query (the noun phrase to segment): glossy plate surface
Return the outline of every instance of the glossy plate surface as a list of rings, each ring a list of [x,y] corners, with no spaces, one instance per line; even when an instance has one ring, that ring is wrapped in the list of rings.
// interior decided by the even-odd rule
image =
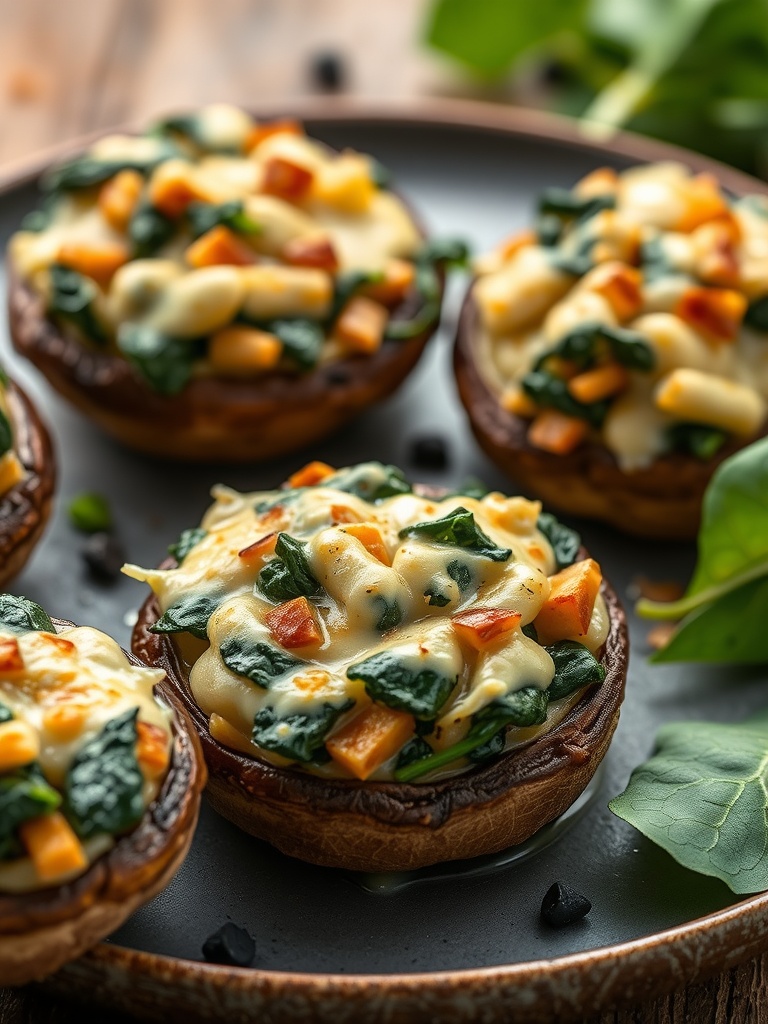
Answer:
[[[651,668],[645,663],[647,625],[631,620],[633,649],[622,719],[591,801],[563,827],[553,843],[495,870],[450,867],[421,873],[418,879],[363,879],[293,861],[238,831],[204,806],[191,854],[171,887],[132,917],[110,941],[137,954],[104,945],[61,980],[61,985],[123,985],[128,972],[153,976],[184,1005],[205,1014],[203,991],[230,992],[233,1007],[270,1011],[279,1020],[294,993],[294,1019],[301,1019],[302,994],[314,993],[317,1020],[339,1012],[335,994],[375,1014],[379,998],[409,992],[428,1015],[450,987],[472,993],[475,1010],[486,999],[489,1020],[515,1009],[519,1020],[547,1020],[550,1012],[592,1011],[613,997],[642,998],[638,970],[670,988],[701,971],[716,971],[767,943],[763,897],[740,903],[723,883],[684,870],[607,810],[607,801],[623,789],[632,767],[648,756],[657,727],[681,719],[738,720],[765,704],[765,682],[761,672],[688,666]],[[156,462],[125,451],[92,428],[3,346],[7,366],[34,397],[53,428],[62,470],[58,517],[14,589],[44,604],[51,614],[104,628],[127,646],[132,614],[145,597],[145,588],[126,578],[107,588],[89,581],[78,553],[80,540],[68,525],[64,507],[73,493],[95,489],[109,497],[130,560],[155,565],[181,529],[197,523],[218,480],[242,489],[272,488],[310,457],[340,466],[372,458],[401,465],[412,479],[454,487],[471,474],[512,494],[516,486],[499,474],[474,444],[449,371],[452,335],[465,282],[453,280],[440,334],[400,392],[332,439],[298,457],[254,468],[218,466],[188,467]],[[658,157],[666,149],[632,140],[611,144],[602,154],[548,124],[483,108],[449,105],[402,117],[330,110],[307,123],[310,131],[337,147],[351,146],[373,153],[394,172],[396,182],[436,235],[462,235],[480,252],[531,221],[537,194],[544,185],[568,185],[597,165],[628,166],[634,156]],[[634,578],[685,579],[694,561],[693,547],[629,540],[606,527],[583,524],[583,539],[630,609]],[[256,971],[200,970],[140,953],[198,960],[204,938],[228,919],[247,928],[257,940]],[[540,899],[556,879],[587,894],[594,908],[583,923],[557,931],[539,923]],[[444,436],[450,447],[450,466],[437,474],[412,465],[411,441],[426,434]],[[33,186],[17,183],[0,198],[0,229],[4,241],[36,199]],[[733,171],[728,183],[737,188],[750,181]],[[377,975],[363,983],[342,976]],[[423,978],[425,971],[462,973]]]

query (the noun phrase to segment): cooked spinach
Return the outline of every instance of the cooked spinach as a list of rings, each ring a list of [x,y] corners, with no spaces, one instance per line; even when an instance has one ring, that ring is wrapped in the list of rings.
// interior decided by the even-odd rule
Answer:
[[[135,259],[149,257],[155,255],[159,249],[169,241],[175,232],[176,226],[175,221],[166,216],[150,204],[142,201],[137,206],[129,222],[127,231],[128,237],[132,245],[132,254]]]
[[[724,431],[714,427],[696,423],[681,422],[673,424],[666,429],[666,441],[669,449],[691,455],[703,461],[713,458],[726,442],[729,435]]]
[[[388,601],[383,595],[379,594],[374,597],[374,603],[380,611],[380,615],[374,627],[380,632],[385,632],[394,628],[402,621],[402,609],[397,601]]]
[[[67,321],[77,328],[89,339],[100,344],[106,341],[105,331],[96,313],[94,304],[98,293],[98,288],[92,280],[76,271],[55,262],[49,268],[50,292],[48,302],[49,312]]]
[[[433,264],[465,268],[469,258],[469,247],[463,240],[455,238],[437,238],[428,240],[414,258],[416,263]]]
[[[364,682],[367,694],[374,700],[396,710],[406,711],[421,719],[431,719],[435,717],[450,695],[457,681],[457,676],[448,676],[431,668],[413,669],[392,651],[381,651],[347,668],[347,678],[360,679]]]
[[[146,325],[124,322],[118,329],[117,343],[119,349],[152,389],[160,395],[172,396],[181,392],[189,381],[195,361],[203,357],[205,350],[205,341],[172,338]]]
[[[538,210],[540,216],[551,216],[556,217],[562,222],[583,222],[602,210],[614,208],[616,203],[615,195],[607,194],[586,198],[580,197],[570,190],[558,187],[551,187],[542,192],[539,199]]]
[[[546,370],[548,360],[555,356],[573,363],[580,369],[585,369],[594,364],[601,352],[606,352],[622,365],[630,369],[647,372],[654,368],[655,358],[652,348],[641,333],[626,328],[614,327],[596,322],[589,322],[578,326],[564,335],[555,345],[540,356],[534,365],[534,370]]]
[[[13,443],[13,432],[11,424],[4,412],[0,408],[0,455],[4,455],[7,452],[12,449]]]
[[[391,465],[386,465],[376,462],[368,462],[342,470],[323,481],[322,486],[353,494],[368,502],[375,503],[395,495],[412,493],[412,487],[400,469]]]
[[[581,537],[577,532],[561,523],[552,513],[540,513],[537,522],[537,527],[551,545],[558,571],[576,562],[581,545]]]
[[[381,271],[351,270],[338,273],[334,279],[334,292],[330,312],[326,320],[326,326],[330,329],[349,300],[365,285],[381,281],[384,275]]]
[[[588,685],[601,684],[605,680],[606,671],[586,646],[577,642],[565,640],[544,648],[551,656],[555,666],[555,674],[547,692],[550,701],[561,699]]]
[[[640,251],[640,263],[645,281],[650,282],[668,276],[674,272],[666,253],[660,235],[641,242]]]
[[[470,751],[467,756],[470,761],[476,764],[481,764],[498,756],[504,750],[506,738],[506,728],[502,728],[497,732],[486,742]]]
[[[521,384],[526,395],[542,408],[553,408],[569,416],[584,420],[594,427],[600,427],[609,409],[609,402],[604,400],[588,404],[584,404],[573,397],[568,388],[568,382],[559,376],[542,369],[529,371],[522,379]]]
[[[22,854],[17,844],[15,833],[19,825],[28,820],[52,812],[58,808],[61,803],[61,796],[47,781],[37,763],[33,763],[0,776],[0,860],[6,860]]]
[[[433,753],[432,747],[421,736],[416,736],[401,748],[395,766],[396,770],[401,769],[415,762],[423,759],[429,756]]]
[[[369,163],[371,179],[379,190],[387,189],[390,185],[393,177],[392,171],[374,157],[368,157]]]
[[[441,288],[440,277],[434,264],[427,262],[416,262],[413,287],[422,299],[421,307],[412,318],[406,320],[390,319],[385,328],[384,337],[390,340],[406,340],[416,337],[433,328],[439,320],[441,305]]]
[[[176,561],[180,565],[191,550],[201,542],[207,535],[207,531],[199,527],[183,530],[178,540],[168,546],[168,552]]]
[[[49,616],[40,605],[22,596],[16,596],[5,593],[0,595],[0,626],[15,632],[25,632],[31,630],[55,633],[56,630]]]
[[[460,560],[452,560],[446,567],[447,574],[458,586],[460,593],[465,593],[470,590],[473,584],[473,575],[468,565]]]
[[[262,568],[255,585],[269,600],[279,603],[301,596],[316,596],[323,589],[310,570],[306,545],[286,533],[280,532],[275,547],[275,556]]]
[[[521,633],[538,644],[538,632],[533,622],[531,622],[521,627]]]
[[[450,603],[451,598],[440,591],[435,584],[430,584],[424,592],[423,596],[428,599],[428,606],[444,607]]]
[[[749,304],[744,317],[744,323],[748,326],[760,332],[768,332],[768,296],[762,296]]]
[[[126,712],[107,722],[102,731],[79,750],[67,773],[64,789],[65,814],[79,836],[85,839],[98,834],[118,834],[129,829],[139,821],[144,812],[143,797],[144,780],[136,756],[138,708],[130,708]]]
[[[477,555],[498,562],[508,561],[513,551],[507,548],[501,548],[477,526],[473,513],[460,506],[440,519],[428,521],[411,525],[399,531],[399,538],[414,537],[440,544],[460,547]]]
[[[327,735],[339,717],[353,706],[353,700],[347,700],[337,706],[325,701],[317,712],[311,715],[293,714],[279,718],[273,708],[265,707],[258,711],[254,719],[252,738],[257,745],[292,760],[306,763],[312,761],[323,746]]]
[[[0,701],[0,723],[5,723],[5,722],[13,720],[14,716],[13,712],[11,710],[7,705]]]
[[[73,190],[90,187],[104,182],[122,170],[130,169],[142,172],[147,170],[147,163],[128,160],[101,160],[85,154],[51,169],[42,179],[41,186],[44,191],[52,192]]]
[[[194,202],[189,205],[186,211],[186,215],[193,237],[197,238],[215,227],[222,225],[239,234],[258,234],[261,230],[261,225],[251,218],[245,211],[243,202],[239,200],[232,200],[219,204],[200,202]]]
[[[210,617],[219,605],[221,599],[220,595],[198,595],[184,596],[168,609],[150,628],[150,632],[162,634],[167,634],[187,632],[201,639],[207,639],[207,627]]]
[[[311,370],[316,366],[320,356],[325,336],[322,326],[316,321],[307,318],[276,319],[262,325],[265,330],[277,336],[283,346],[283,355],[294,361],[301,370]]]
[[[220,655],[225,666],[233,672],[248,679],[263,689],[268,689],[273,681],[304,664],[285,652],[266,643],[234,635],[230,635],[224,640],[220,647]]]
[[[547,248],[556,246],[560,240],[563,230],[563,222],[560,217],[554,214],[546,214],[538,217],[536,224],[536,228],[537,240],[540,245]]]

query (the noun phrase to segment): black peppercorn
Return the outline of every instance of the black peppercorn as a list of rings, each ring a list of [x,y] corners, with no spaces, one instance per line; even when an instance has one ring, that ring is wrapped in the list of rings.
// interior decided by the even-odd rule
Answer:
[[[90,535],[81,547],[81,553],[92,577],[97,581],[107,583],[115,581],[120,575],[121,567],[126,561],[124,548],[118,539],[112,534],[105,532],[98,532]]]
[[[591,902],[583,895],[571,887],[559,882],[555,882],[544,896],[541,907],[541,918],[552,927],[560,927],[568,925],[580,920],[588,914],[591,909]]]
[[[237,926],[231,922],[228,922],[206,939],[202,948],[204,958],[209,962],[233,966],[246,967],[252,964],[255,954],[255,942],[246,930]]]

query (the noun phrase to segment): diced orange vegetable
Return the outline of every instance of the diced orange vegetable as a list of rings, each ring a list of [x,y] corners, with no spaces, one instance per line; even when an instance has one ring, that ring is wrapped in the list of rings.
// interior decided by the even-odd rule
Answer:
[[[332,505],[330,509],[330,518],[334,524],[347,523],[356,523],[360,521],[360,515],[347,506],[339,505]]]
[[[52,881],[64,875],[87,868],[88,860],[82,845],[69,824],[61,813],[56,812],[26,821],[19,826],[19,834],[22,842],[33,863],[36,873],[40,879]]]
[[[182,161],[169,160],[154,171],[149,184],[149,198],[152,205],[167,217],[175,219],[181,216],[193,201],[210,201],[211,197],[196,181],[193,174],[193,169]]]
[[[643,299],[641,290],[642,276],[639,270],[626,264],[612,262],[602,264],[590,275],[589,290],[602,295],[609,303],[618,319],[623,321],[634,318],[642,309]]]
[[[126,169],[121,171],[104,183],[100,189],[98,197],[98,206],[103,216],[113,229],[120,232],[125,231],[136,206],[144,185],[144,179],[137,170]]]
[[[415,276],[415,269],[413,264],[407,260],[397,259],[390,259],[385,266],[381,280],[366,284],[360,289],[360,293],[388,307],[395,307],[404,300],[413,284]]]
[[[579,198],[587,199],[608,194],[613,194],[616,190],[618,183],[618,174],[613,168],[601,167],[589,173],[577,183],[573,191]]]
[[[317,268],[333,273],[338,269],[339,265],[336,253],[332,243],[328,237],[320,237],[311,238],[296,238],[289,241],[283,249],[282,255],[285,262],[291,265]]]
[[[0,457],[0,495],[4,494],[21,481],[25,475],[25,469],[15,452],[9,450]]]
[[[17,638],[9,638],[0,640],[0,674],[7,675],[13,675],[24,671],[25,666],[18,643]]]
[[[238,556],[248,562],[253,562],[263,558],[274,553],[278,535],[277,531],[266,535],[250,545],[242,549],[238,552]]]
[[[373,703],[328,739],[325,746],[334,761],[360,780],[365,780],[379,767],[396,754],[414,733],[415,723],[412,715]]]
[[[626,369],[618,363],[608,363],[573,377],[568,383],[568,390],[576,400],[585,404],[590,404],[615,395],[625,390],[629,382],[629,375]]]
[[[537,244],[537,238],[536,233],[532,230],[525,230],[515,234],[501,243],[498,249],[499,255],[503,261],[508,261],[514,255],[521,250],[530,246]]]
[[[346,349],[356,353],[371,354],[378,350],[382,342],[389,315],[386,307],[364,296],[354,296],[345,306],[335,325],[334,334]]]
[[[739,241],[739,234],[733,230],[732,224],[735,218],[714,220],[699,227],[692,235],[697,256],[696,263],[696,275],[707,284],[728,288],[738,286],[740,279],[740,266],[737,248]]]
[[[306,598],[302,596],[289,601],[268,612],[263,619],[277,642],[284,648],[292,648],[316,645],[322,642],[323,637],[314,615],[313,611]]]
[[[550,594],[536,618],[535,625],[540,643],[546,645],[565,639],[574,639],[585,636],[589,629],[593,610],[602,578],[600,566],[590,558],[572,564],[550,578]]]
[[[545,451],[562,455],[568,454],[576,448],[586,437],[589,429],[586,421],[567,415],[553,409],[545,409],[539,413],[530,425],[527,436],[529,441],[533,446]]]
[[[130,254],[126,245],[118,242],[73,242],[62,243],[58,251],[57,262],[91,278],[101,285],[107,285],[117,270],[129,260]]]
[[[294,119],[281,119],[254,125],[245,142],[245,151],[249,153],[267,138],[277,134],[286,133],[296,135],[304,135],[304,130],[302,124]]]
[[[0,773],[10,771],[28,764],[37,759],[40,753],[40,745],[36,731],[25,720],[13,719],[0,724]]]
[[[297,202],[304,198],[310,190],[314,177],[313,172],[307,168],[281,157],[273,157],[265,162],[261,190],[291,202]]]
[[[73,739],[81,733],[86,717],[86,712],[83,707],[70,703],[61,703],[48,708],[43,715],[43,726],[55,739],[65,742]]]
[[[685,290],[673,312],[707,339],[714,342],[732,342],[737,338],[747,306],[747,297],[736,290],[699,287],[693,287]]]
[[[136,757],[144,775],[153,780],[165,774],[168,768],[170,757],[167,733],[160,727],[151,723],[138,721],[136,726],[138,734],[138,740],[136,746]]]
[[[343,532],[359,540],[366,550],[381,562],[387,566],[391,565],[391,560],[380,531],[377,527],[366,523],[353,523],[348,526],[343,527]]]
[[[217,373],[228,376],[247,376],[268,371],[276,367],[282,355],[283,347],[282,342],[273,334],[254,328],[238,325],[232,325],[215,332],[211,337],[208,348],[207,357],[211,366]]]
[[[327,464],[316,460],[310,462],[290,476],[287,482],[290,488],[298,488],[318,485],[324,480],[330,477],[336,472],[334,468]]]
[[[209,721],[209,730],[212,737],[222,745],[250,756],[257,756],[260,750],[250,739],[227,720],[216,713],[211,713]]]
[[[728,206],[720,190],[717,179],[711,174],[703,173],[692,178],[686,187],[686,208],[679,221],[675,226],[675,230],[682,232],[690,232],[704,223],[721,216],[728,212]]]
[[[190,266],[197,268],[219,265],[249,266],[256,262],[256,256],[253,250],[231,230],[224,225],[219,224],[208,231],[193,242],[185,251],[185,259]]]
[[[531,419],[535,417],[539,411],[539,407],[525,392],[518,384],[513,384],[504,392],[500,400],[500,404],[506,411],[511,413],[516,416],[527,419]]]
[[[508,609],[486,608],[470,608],[451,617],[451,625],[458,636],[477,651],[483,651],[499,639],[515,630],[521,621],[521,614]]]

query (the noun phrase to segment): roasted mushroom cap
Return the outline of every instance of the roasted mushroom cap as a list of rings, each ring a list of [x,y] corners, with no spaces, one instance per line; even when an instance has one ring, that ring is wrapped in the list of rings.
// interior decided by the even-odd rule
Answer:
[[[0,589],[21,570],[42,533],[50,514],[56,478],[56,468],[51,440],[47,430],[29,399],[17,385],[10,383],[6,392],[14,429],[14,449],[26,472],[24,479],[0,496]]]
[[[149,628],[161,614],[154,595],[142,606],[132,639],[133,651],[143,663],[164,669],[170,683],[199,732],[209,772],[208,795],[213,808],[247,832],[269,842],[286,854],[317,864],[360,871],[400,871],[496,852],[524,841],[545,824],[562,814],[586,787],[607,750],[618,719],[625,686],[629,641],[624,614],[614,591],[604,581],[602,589],[610,620],[610,630],[600,659],[607,672],[603,685],[587,689],[556,727],[524,747],[501,754],[493,763],[437,782],[419,784],[385,783],[323,778],[294,770],[277,768],[224,747],[210,735],[207,717],[192,698],[187,670],[170,636],[150,633]]]
[[[137,828],[118,839],[113,847],[73,881],[51,888],[20,894],[0,894],[0,985],[19,985],[44,977],[74,959],[119,927],[133,912],[167,886],[185,858],[194,834],[206,773],[198,736],[166,681],[157,690],[173,709],[173,751],[170,769],[155,801],[149,806]],[[72,625],[55,619],[56,626]]]
[[[680,453],[671,453],[655,459],[647,468],[627,473],[621,470],[614,456],[604,445],[594,442],[585,443],[567,456],[556,455],[531,446],[527,439],[528,421],[505,410],[480,370],[477,357],[479,315],[471,290],[464,303],[459,321],[454,352],[454,366],[460,395],[479,443],[494,462],[529,493],[541,498],[547,506],[575,515],[606,521],[625,532],[640,536],[673,539],[691,539],[697,535],[704,492],[712,475],[721,462],[742,446],[730,441],[712,459],[705,461]]]

